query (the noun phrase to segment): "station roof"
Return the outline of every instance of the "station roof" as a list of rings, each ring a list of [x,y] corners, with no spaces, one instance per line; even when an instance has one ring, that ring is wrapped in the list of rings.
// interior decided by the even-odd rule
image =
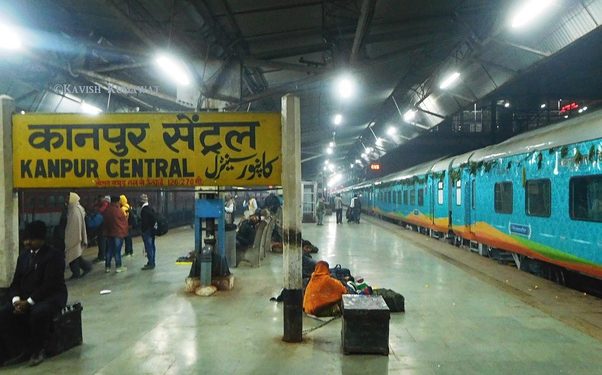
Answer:
[[[513,12],[526,1],[484,0],[433,0],[421,2],[406,0],[184,0],[174,1],[152,0],[23,0],[1,4],[0,23],[18,27],[25,46],[17,52],[0,51],[0,91],[15,98],[19,109],[29,112],[78,112],[83,101],[110,112],[219,110],[240,111],[280,111],[280,96],[288,92],[300,95],[304,178],[309,178],[321,171],[326,157],[344,169],[365,153],[365,159],[373,159],[434,127],[446,117],[498,90],[508,90],[525,72],[550,58],[584,36],[600,32],[598,25],[602,19],[602,0],[557,1],[537,19],[523,28],[511,28],[510,22]],[[157,70],[153,59],[161,51],[170,51],[189,67],[195,84],[185,87],[174,85]],[[347,100],[337,97],[336,84],[344,73],[355,82],[356,94]],[[90,85],[101,88],[101,92],[65,93],[66,86]],[[461,73],[458,83],[448,89],[439,89],[440,82],[452,72]],[[107,95],[110,86],[131,89]],[[335,126],[332,119],[337,113],[342,115],[342,124]],[[414,119],[404,120],[404,113],[416,110]],[[325,152],[330,142],[336,143],[331,156]],[[388,138],[387,129],[395,126],[397,133]],[[136,92],[139,87],[150,87],[150,92]]]

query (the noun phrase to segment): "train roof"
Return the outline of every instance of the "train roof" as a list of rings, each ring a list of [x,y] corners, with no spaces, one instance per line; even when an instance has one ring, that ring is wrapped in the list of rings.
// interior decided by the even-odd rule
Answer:
[[[452,163],[452,168],[455,168],[467,163],[475,152],[475,150],[473,150],[462,154],[461,154],[455,157]]]
[[[439,172],[447,169],[451,162],[452,169],[458,167],[471,161],[476,162],[489,160],[514,155],[553,148],[576,143],[602,138],[602,109],[573,119],[518,135],[498,144],[475,150],[455,156],[445,157],[419,164],[399,172],[393,173],[378,179],[374,179],[351,186],[345,189],[355,189],[369,186],[375,184],[388,183],[402,180],[431,172]]]
[[[435,161],[431,162],[434,163],[432,168],[431,171],[434,172],[439,172],[447,170],[450,164],[456,157],[454,156],[449,156],[451,157],[447,157],[437,160],[439,161]]]
[[[429,173],[437,161],[442,159],[437,159],[437,160],[425,162],[414,166],[404,170],[403,171],[390,174],[382,178],[382,183],[386,183],[398,181],[410,178],[416,175],[423,175]]]
[[[475,151],[469,160],[474,162],[485,161],[513,155],[548,149],[571,144],[602,138],[602,110],[588,114],[576,117],[576,118],[518,135],[496,145],[491,146]]]

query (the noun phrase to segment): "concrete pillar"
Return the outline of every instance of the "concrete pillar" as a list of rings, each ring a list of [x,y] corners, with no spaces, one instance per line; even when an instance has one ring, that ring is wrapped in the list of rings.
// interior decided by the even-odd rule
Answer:
[[[301,161],[300,98],[289,94],[282,97],[282,183],[284,203],[283,210],[283,251],[284,289],[283,293],[284,313],[284,330],[283,341],[290,342],[302,342],[302,255],[301,232],[302,199],[301,188]]]
[[[7,96],[2,95],[0,98],[0,165],[1,169],[0,176],[0,282],[0,288],[7,288],[11,283],[17,260],[19,247],[18,208],[18,199],[17,194],[13,192],[13,160],[12,137],[12,123],[11,118],[15,108],[13,99]]]

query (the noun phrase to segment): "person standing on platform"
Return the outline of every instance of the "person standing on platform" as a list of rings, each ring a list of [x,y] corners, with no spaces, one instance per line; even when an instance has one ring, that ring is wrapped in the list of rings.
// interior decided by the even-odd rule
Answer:
[[[325,202],[324,197],[320,193],[316,204],[316,209],[317,225],[319,226],[323,225],[323,219],[325,212]]]
[[[67,217],[65,231],[65,252],[66,260],[69,265],[72,275],[70,279],[77,279],[84,276],[92,270],[92,264],[88,261],[84,259],[82,255],[83,251],[88,245],[87,234],[85,222],[85,209],[81,206],[79,195],[70,191],[67,210]],[[84,272],[80,274],[80,269]]]
[[[335,202],[334,200],[335,205],[336,219],[336,224],[341,224],[343,223],[342,218],[342,211],[343,207],[341,195],[342,194],[338,193],[335,198]]]
[[[249,216],[252,215],[257,214],[258,205],[256,199],[254,195],[251,195],[249,199],[248,204]]]
[[[120,205],[128,223],[128,230],[127,235],[124,239],[125,246],[124,253],[124,257],[131,257],[133,254],[133,246],[131,234],[132,226],[133,226],[132,222],[133,222],[130,218],[131,212],[131,208],[125,195],[120,195]]]
[[[128,222],[120,206],[120,198],[112,195],[110,204],[104,214],[104,219],[103,232],[107,239],[107,253],[105,259],[105,272],[108,273],[111,271],[111,262],[114,255],[115,258],[116,273],[124,272],[126,268],[122,267],[121,250],[123,243],[123,239],[127,236],[128,230]]]
[[[140,214],[142,236],[147,256],[147,264],[142,267],[142,270],[151,270],[155,268],[155,258],[156,254],[155,239],[155,235],[154,231],[157,220],[155,212],[150,206],[148,197],[145,193],[140,196],[141,209]]]
[[[57,315],[66,304],[68,295],[64,280],[65,258],[62,252],[46,244],[46,224],[41,221],[35,221],[27,225],[24,235],[24,251],[19,255],[15,272],[9,290],[10,302],[0,308],[0,357],[5,365],[17,364],[28,359],[31,366],[35,366],[41,363],[45,358],[44,345],[47,340],[52,319]]]
[[[352,209],[352,221],[356,222],[358,225],[360,222],[361,206],[361,202],[359,196],[355,193],[354,196],[351,201],[350,206]]]
[[[102,216],[103,220],[97,228],[97,233],[98,253],[97,258],[95,262],[105,261],[105,258],[107,246],[107,240],[103,233],[104,217],[104,213],[109,205],[110,203],[110,196],[105,196],[99,195],[96,203],[94,206],[94,211]]]
[[[232,224],[234,223],[234,219],[235,203],[234,198],[229,194],[228,193],[225,197],[225,204],[224,208],[225,214],[225,223],[228,224]]]

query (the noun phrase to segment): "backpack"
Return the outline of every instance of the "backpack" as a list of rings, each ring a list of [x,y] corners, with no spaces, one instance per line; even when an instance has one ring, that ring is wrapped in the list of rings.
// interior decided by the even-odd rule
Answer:
[[[390,289],[374,289],[373,291],[375,295],[379,295],[382,296],[385,302],[389,308],[391,312],[405,312],[405,301],[404,296]]]
[[[102,215],[98,212],[94,212],[96,213],[92,213],[85,216],[85,220],[87,229],[92,230],[94,230],[100,228],[103,223],[104,219]]]
[[[156,236],[160,236],[165,235],[168,231],[169,227],[168,226],[168,222],[166,218],[163,215],[157,214],[156,219],[156,221],[154,229],[154,233]]]
[[[132,208],[130,208],[129,211],[128,222],[128,226],[129,226],[134,229],[138,227],[139,221],[136,210]]]

